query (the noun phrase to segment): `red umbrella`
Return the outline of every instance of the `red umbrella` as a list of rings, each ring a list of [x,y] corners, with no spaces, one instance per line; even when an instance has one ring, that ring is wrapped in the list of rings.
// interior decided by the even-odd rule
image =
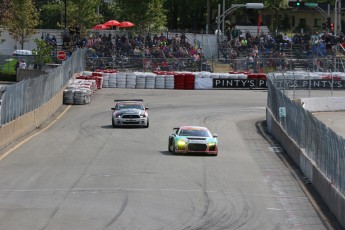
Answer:
[[[111,26],[119,26],[121,23],[116,20],[111,20],[106,22],[102,25]]]
[[[131,27],[136,25],[132,23],[127,21],[123,21],[123,23],[122,21],[118,27]]]
[[[103,24],[99,24],[95,26],[91,29],[96,30],[103,30],[109,28],[109,26]]]

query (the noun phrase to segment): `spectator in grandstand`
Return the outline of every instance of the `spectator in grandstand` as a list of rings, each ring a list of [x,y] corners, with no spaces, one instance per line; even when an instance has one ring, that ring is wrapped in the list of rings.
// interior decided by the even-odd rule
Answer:
[[[246,38],[244,37],[241,41],[241,51],[246,51],[248,44],[248,42]]]
[[[179,45],[180,43],[180,38],[178,34],[175,34],[174,38],[173,36],[173,44],[175,45]]]
[[[248,40],[252,38],[252,36],[250,32],[248,30],[245,35],[246,40]]]
[[[287,44],[290,44],[291,42],[291,38],[285,33],[283,36],[283,42]]]
[[[138,46],[137,45],[134,49],[133,53],[135,58],[140,58],[141,56],[141,52]]]
[[[222,35],[222,31],[217,29],[216,31],[215,29],[215,35],[219,35],[217,34]]]
[[[187,38],[184,32],[183,32],[180,37],[180,44],[183,45],[186,43],[186,38]]]
[[[52,44],[54,47],[57,46],[57,40],[55,36],[53,34],[53,37],[51,39]]]

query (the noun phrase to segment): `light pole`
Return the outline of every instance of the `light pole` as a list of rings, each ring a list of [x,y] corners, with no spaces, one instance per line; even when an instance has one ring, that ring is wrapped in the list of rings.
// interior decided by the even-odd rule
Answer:
[[[341,9],[342,11],[341,6],[341,2],[340,0],[336,0],[335,2],[334,19],[334,36],[337,36],[338,30],[339,32],[340,34],[341,32]]]
[[[64,34],[66,37],[67,29],[67,0],[64,0]]]

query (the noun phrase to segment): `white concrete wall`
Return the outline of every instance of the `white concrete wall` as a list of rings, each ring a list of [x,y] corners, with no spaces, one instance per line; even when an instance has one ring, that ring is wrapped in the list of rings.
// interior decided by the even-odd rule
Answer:
[[[322,98],[302,98],[297,100],[305,109],[311,112],[318,112],[337,111],[344,111],[345,109],[345,97],[326,97]]]
[[[0,55],[12,55],[13,51],[17,49],[21,49],[21,47],[20,43],[15,40],[11,37],[7,29],[0,28]],[[62,33],[64,31],[62,30],[54,30],[46,29],[44,30],[37,30],[37,33],[32,36],[29,40],[29,41],[24,43],[24,45],[23,49],[27,50],[31,50],[36,49],[36,45],[34,41],[37,37],[37,39],[41,39],[42,34],[45,37],[46,34],[49,33],[52,35],[56,35],[54,36],[59,40],[61,40],[61,36],[58,37],[57,35]]]

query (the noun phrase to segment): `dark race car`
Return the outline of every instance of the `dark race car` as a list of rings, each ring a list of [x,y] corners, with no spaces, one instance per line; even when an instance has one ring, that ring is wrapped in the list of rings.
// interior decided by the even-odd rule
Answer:
[[[169,135],[169,139],[168,148],[169,151],[175,153],[204,153],[216,156],[218,153],[218,145],[217,134],[211,134],[209,130],[205,127],[195,126],[182,126],[177,128],[174,128],[174,132]]]

